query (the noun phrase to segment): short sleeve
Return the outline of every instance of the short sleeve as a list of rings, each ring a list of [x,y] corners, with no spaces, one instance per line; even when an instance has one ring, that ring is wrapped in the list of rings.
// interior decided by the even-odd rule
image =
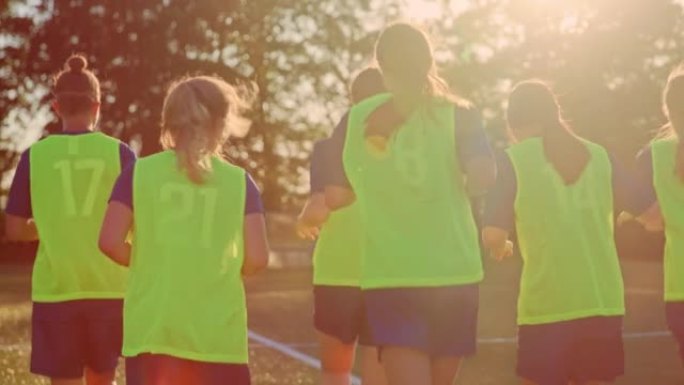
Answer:
[[[352,188],[344,169],[343,156],[347,132],[348,114],[346,114],[340,121],[333,132],[332,136],[327,141],[326,146],[327,154],[325,163],[327,166],[327,176],[325,185],[329,185],[350,188]]]
[[[487,193],[483,221],[484,226],[494,227],[509,231],[513,231],[515,224],[515,202],[517,191],[517,182],[515,172],[510,158],[505,152],[501,152],[497,157],[497,163],[498,171],[495,186]]]
[[[635,172],[629,172],[618,162],[611,157],[613,189],[614,193],[615,209],[617,212],[626,211],[637,215],[643,213],[657,201],[657,197],[653,183],[652,156],[650,146],[641,151],[637,157]]]
[[[322,140],[315,143],[314,146],[311,157],[310,172],[310,194],[323,192],[325,186],[326,162],[326,146],[327,140]]]
[[[121,170],[124,170],[135,163],[137,159],[136,155],[128,145],[122,142],[121,141],[119,150],[120,156],[120,162]]]
[[[483,122],[479,112],[475,109],[471,109],[458,106],[455,107],[455,127],[456,149],[460,162],[462,168],[465,168],[468,163],[473,159],[482,157],[493,158],[492,150],[485,132]]]
[[[33,218],[30,187],[30,148],[21,155],[19,163],[16,169],[12,184],[10,188],[6,209],[6,213],[24,218]]]
[[[109,202],[118,202],[125,205],[133,211],[133,180],[135,165],[131,164],[124,169],[117,179],[115,183],[110,197]]]
[[[245,210],[244,215],[264,213],[264,209],[261,194],[256,184],[250,174],[246,172],[246,187]]]

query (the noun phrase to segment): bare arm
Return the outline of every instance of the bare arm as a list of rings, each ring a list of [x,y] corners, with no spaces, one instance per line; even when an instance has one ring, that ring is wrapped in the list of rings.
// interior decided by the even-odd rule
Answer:
[[[131,255],[131,244],[127,241],[127,237],[133,225],[133,213],[129,207],[117,201],[111,201],[108,206],[100,233],[99,240],[99,247],[101,251],[113,261],[118,264],[124,266],[129,266]]]
[[[6,236],[9,241],[22,242],[29,242],[39,240],[37,229],[34,221],[30,218],[25,218],[10,214],[6,214],[5,222]]]
[[[298,219],[297,226],[297,232],[300,237],[308,239],[313,239],[317,237],[320,227],[327,221],[330,211],[325,202],[325,193],[314,193],[307,201]]]
[[[263,213],[246,214],[244,221],[244,241],[245,255],[242,270],[242,275],[247,276],[252,275],[266,268],[268,264],[270,250],[266,233],[265,219]]]
[[[348,188],[337,186],[329,186],[331,185],[325,187],[325,202],[327,206],[332,210],[338,210],[347,206],[351,205],[356,199],[354,192]]]

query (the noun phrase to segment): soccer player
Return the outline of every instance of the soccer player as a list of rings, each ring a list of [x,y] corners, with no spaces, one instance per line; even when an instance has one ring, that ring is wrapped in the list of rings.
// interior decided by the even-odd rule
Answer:
[[[83,384],[113,384],[122,342],[122,310],[127,270],[104,257],[97,247],[98,230],[106,209],[108,195],[121,170],[134,163],[135,156],[128,146],[95,130],[100,112],[100,87],[98,79],[88,68],[85,56],[75,55],[68,59],[64,69],[55,76],[52,91],[54,96],[53,109],[62,122],[62,132],[48,137],[34,144],[22,155],[11,187],[7,209],[7,235],[10,240],[27,241],[40,240],[33,272],[32,287],[33,302],[31,368],[32,373],[50,377],[53,385]]]
[[[128,385],[185,384],[202,385],[225,384],[228,378],[233,385],[249,385],[246,306],[242,276],[253,274],[266,266],[269,251],[265,233],[263,209],[259,193],[250,176],[241,168],[231,165],[220,157],[221,149],[228,137],[243,132],[250,123],[239,115],[244,103],[232,86],[217,78],[203,76],[181,79],[170,87],[163,106],[161,142],[166,151],[142,159],[122,173],[114,187],[100,235],[99,246],[107,256],[121,265],[130,266],[129,284],[125,299],[123,354],[126,358]],[[127,243],[127,233],[133,230],[133,244]]]
[[[389,93],[370,98],[356,105],[338,126],[331,139],[331,178],[326,187],[326,203],[333,209],[339,209],[357,200],[363,224],[363,255],[360,281],[373,341],[379,348],[388,383],[393,385],[416,384],[451,385],[456,376],[461,357],[475,352],[478,303],[478,284],[483,276],[477,233],[468,193],[483,190],[495,180],[495,165],[478,114],[466,103],[452,93],[436,71],[431,44],[425,33],[410,24],[398,23],[385,28],[377,41],[375,55]]]
[[[657,214],[644,223],[649,230],[660,230],[664,228],[666,240],[664,256],[664,297],[666,305],[666,315],[669,327],[679,346],[680,355],[684,363],[684,234],[682,227],[684,220],[684,149],[681,138],[684,127],[684,110],[681,105],[684,100],[684,67],[680,65],[670,75],[663,93],[663,110],[668,120],[659,138],[653,141],[639,156],[637,162],[647,193],[658,208]]]
[[[322,385],[347,385],[351,383],[351,372],[354,362],[354,353],[357,342],[361,347],[361,374],[364,385],[385,384],[384,374],[379,364],[377,352],[373,346],[365,314],[362,293],[359,286],[362,249],[362,227],[357,205],[353,204],[345,208],[331,213],[325,202],[324,188],[327,174],[326,160],[329,153],[326,147],[327,139],[315,143],[311,159],[311,194],[300,217],[298,224],[300,235],[306,238],[318,238],[314,251],[314,326],[318,332],[322,365]],[[353,81],[351,87],[352,104],[356,104],[385,90],[379,69],[370,67],[360,72]]]
[[[635,190],[634,181],[613,162],[604,148],[578,137],[561,117],[559,104],[549,86],[540,81],[526,81],[517,85],[510,95],[507,116],[508,124],[515,141],[500,161],[496,186],[491,191],[486,208],[483,241],[498,259],[508,256],[512,252],[507,234],[516,228],[523,264],[518,303],[518,359],[517,372],[525,384],[551,385],[611,383],[624,372],[622,322],[625,311],[623,281],[613,235],[613,214],[624,210],[635,213],[645,212],[651,204],[643,197],[630,194]]]

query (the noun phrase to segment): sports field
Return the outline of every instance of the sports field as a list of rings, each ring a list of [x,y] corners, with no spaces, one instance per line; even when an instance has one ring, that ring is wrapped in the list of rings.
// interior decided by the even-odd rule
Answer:
[[[282,385],[317,384],[317,371],[309,365],[315,364],[317,352],[314,333],[311,326],[312,301],[310,268],[299,267],[273,269],[247,281],[250,324],[253,338],[250,345],[251,366],[254,385],[278,384]],[[674,343],[666,332],[661,295],[661,266],[653,262],[625,261],[623,267],[627,288],[628,314],[625,325],[627,373],[616,383],[624,385],[665,385],[684,384],[684,370],[679,361]],[[478,355],[465,361],[457,384],[472,385],[509,385],[518,384],[514,375],[515,359],[515,337],[514,314],[517,285],[516,279],[520,266],[516,259],[499,264],[487,261],[487,275],[481,291],[479,334],[480,341]],[[28,266],[0,266],[0,384],[4,385],[45,383],[28,373],[30,310],[29,293],[30,271]]]

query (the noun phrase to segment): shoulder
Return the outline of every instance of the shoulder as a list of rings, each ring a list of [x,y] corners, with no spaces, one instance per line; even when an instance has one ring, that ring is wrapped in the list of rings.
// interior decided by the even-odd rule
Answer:
[[[224,177],[235,178],[250,179],[249,173],[243,168],[234,164],[227,160],[218,157],[214,157],[212,165],[215,171],[220,173]]]
[[[26,151],[26,153],[29,153],[29,151],[34,154],[40,151],[44,148],[53,144],[58,136],[56,135],[49,135],[42,137],[37,141],[30,146]]]
[[[663,149],[670,148],[675,148],[678,143],[678,139],[675,137],[664,137],[660,138],[657,138],[651,141],[647,147],[651,151],[659,151]]]
[[[542,139],[538,137],[534,137],[532,138],[528,138],[512,144],[505,151],[511,158],[516,156],[517,154],[530,151],[537,149],[542,149]]]
[[[350,119],[359,114],[367,114],[373,111],[385,103],[392,99],[392,95],[389,93],[382,93],[368,98],[358,103],[351,108],[348,115]]]
[[[481,114],[479,109],[475,107],[475,105],[471,103],[461,102],[453,102],[449,104],[453,109],[456,116],[462,119],[466,120],[473,120],[481,118]]]

